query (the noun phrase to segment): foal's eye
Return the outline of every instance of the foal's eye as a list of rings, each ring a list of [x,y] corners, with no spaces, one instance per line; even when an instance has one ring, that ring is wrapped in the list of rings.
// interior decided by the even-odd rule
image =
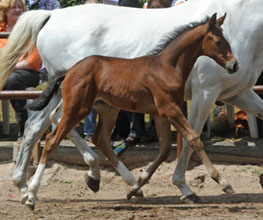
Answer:
[[[214,41],[216,45],[220,45],[221,41],[220,43],[220,40],[214,40]]]

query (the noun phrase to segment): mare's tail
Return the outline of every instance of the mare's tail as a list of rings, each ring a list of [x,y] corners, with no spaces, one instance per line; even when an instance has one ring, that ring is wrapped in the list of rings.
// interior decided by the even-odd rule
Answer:
[[[66,73],[67,72],[61,72],[57,74],[56,74],[50,78],[49,78],[47,87],[41,94],[37,99],[33,100],[34,101],[26,106],[31,110],[38,111],[39,111],[43,109],[49,102],[54,93],[56,93],[58,90],[62,81],[64,80]]]
[[[5,84],[7,79],[11,73],[19,59],[26,54],[27,50],[31,53],[33,47],[36,43],[37,37],[41,29],[49,19],[51,15],[51,11],[41,10],[35,10],[26,12],[21,15],[13,29],[8,39],[8,42],[0,52],[0,91],[2,90]]]

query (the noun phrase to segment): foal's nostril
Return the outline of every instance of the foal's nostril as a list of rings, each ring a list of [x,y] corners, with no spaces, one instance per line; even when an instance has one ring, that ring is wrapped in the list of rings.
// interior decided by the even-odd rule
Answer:
[[[239,68],[237,61],[233,66],[233,72],[236,72]]]
[[[238,62],[234,59],[230,60],[228,63],[227,61],[226,68],[227,68],[229,73],[232,74],[238,71],[239,67]]]

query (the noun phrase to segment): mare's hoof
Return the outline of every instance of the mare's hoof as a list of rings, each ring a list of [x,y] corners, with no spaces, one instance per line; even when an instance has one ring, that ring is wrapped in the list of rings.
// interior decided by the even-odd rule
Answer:
[[[84,174],[85,181],[89,188],[94,192],[98,192],[100,187],[100,180],[96,180],[91,177],[90,177],[86,174]]]
[[[187,196],[182,196],[180,199],[181,202],[183,203],[192,204],[197,203],[201,203],[201,199],[194,193],[194,194]]]
[[[32,212],[35,208],[35,204],[32,202],[28,201],[25,203],[26,207],[28,207]]]
[[[27,207],[32,211],[34,211],[35,207],[35,205],[31,204],[26,204],[26,208]]]
[[[138,190],[134,196],[138,198],[143,198],[144,196],[143,192],[140,188],[140,190]]]
[[[224,192],[228,194],[232,194],[235,193],[231,185],[229,185],[223,189]]]

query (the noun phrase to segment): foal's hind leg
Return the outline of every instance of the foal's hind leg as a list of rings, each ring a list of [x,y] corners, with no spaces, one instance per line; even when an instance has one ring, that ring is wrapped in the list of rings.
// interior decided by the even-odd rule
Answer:
[[[114,153],[111,147],[110,143],[111,137],[111,133],[118,115],[119,110],[106,104],[107,103],[101,103],[97,108],[95,104],[95,108],[99,114],[99,121],[95,132],[92,140],[93,142],[108,159],[112,165],[123,178],[128,185],[133,186],[136,182],[134,177],[124,164],[120,161],[118,159]],[[143,196],[142,190],[137,192],[136,196],[141,197]]]
[[[29,186],[28,193],[28,199],[26,202],[26,204],[29,208],[34,209],[36,197],[37,192],[39,188],[41,180],[43,176],[46,165],[49,158],[54,154],[62,139],[65,138],[68,133],[79,121],[85,117],[85,115],[82,115],[78,114],[77,110],[73,108],[68,108],[68,111],[63,111],[63,115],[60,122],[54,130],[48,134],[46,138],[46,142],[41,156],[40,162],[38,166],[35,174]],[[88,115],[89,111],[86,111],[86,115]],[[66,103],[64,106],[65,107]]]
[[[91,149],[79,134],[74,127],[68,134],[67,137],[74,143],[81,154],[85,162],[89,167],[88,173],[83,175],[85,175],[85,180],[88,186],[92,191],[96,192],[99,190],[100,180],[100,175],[99,158],[97,154]],[[59,119],[61,118],[62,110],[62,103],[60,103],[60,105],[55,109],[57,110],[53,111],[50,117],[51,121],[55,124],[58,124]]]
[[[156,115],[154,118],[155,120],[158,137],[160,145],[160,150],[159,154],[152,164],[147,168],[147,170],[142,173],[137,182],[132,188],[132,190],[128,193],[127,198],[130,199],[143,185],[147,183],[160,164],[167,159],[170,153],[171,149],[171,138],[170,123],[167,119]]]

